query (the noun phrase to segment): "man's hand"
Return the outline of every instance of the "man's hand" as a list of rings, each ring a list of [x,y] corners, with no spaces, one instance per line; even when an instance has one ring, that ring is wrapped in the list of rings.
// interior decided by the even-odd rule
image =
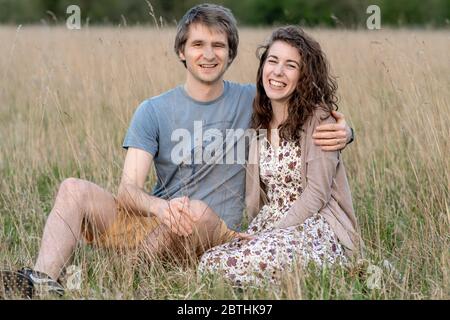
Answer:
[[[186,236],[190,235],[193,231],[193,224],[195,221],[192,217],[189,207],[189,197],[181,197],[175,198],[169,201],[165,200],[160,203],[158,210],[155,214],[160,221],[170,228],[170,230],[178,235],[182,236]]]
[[[332,116],[336,119],[337,123],[333,124],[325,124],[317,126],[313,135],[314,143],[319,146],[321,146],[322,151],[336,151],[344,149],[351,138],[351,129],[347,124],[344,115],[341,113],[336,111],[332,111]]]

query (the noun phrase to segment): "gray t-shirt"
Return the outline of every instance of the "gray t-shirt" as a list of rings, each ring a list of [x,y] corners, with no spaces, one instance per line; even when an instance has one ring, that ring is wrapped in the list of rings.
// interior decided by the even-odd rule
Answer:
[[[248,140],[242,131],[249,129],[252,110],[252,103],[256,92],[255,85],[243,85],[224,81],[224,92],[219,98],[209,102],[198,102],[189,97],[181,85],[165,93],[144,101],[135,112],[123,143],[124,148],[132,147],[142,149],[153,155],[157,179],[152,195],[166,199],[183,196],[204,201],[225,221],[230,228],[239,230],[244,207],[245,179],[244,163],[247,156]]]

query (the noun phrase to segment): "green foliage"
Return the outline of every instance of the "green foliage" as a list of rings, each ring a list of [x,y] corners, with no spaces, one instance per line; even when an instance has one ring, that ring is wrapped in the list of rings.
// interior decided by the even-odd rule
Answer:
[[[431,0],[427,1],[415,0],[343,0],[339,1],[327,0],[220,0],[211,2],[224,5],[232,9],[241,25],[264,25],[285,24],[289,23],[309,25],[343,26],[350,27],[364,26],[367,18],[366,8],[372,4],[380,5],[382,24],[398,26],[407,25],[423,25],[444,26],[449,24],[450,14],[450,0]],[[88,21],[97,24],[143,24],[154,23],[153,14],[159,22],[160,17],[167,23],[172,25],[182,17],[186,10],[194,5],[206,1],[192,0],[186,0],[182,2],[171,0],[153,0],[148,2],[144,0],[98,0],[94,1],[84,0],[0,0],[0,23],[36,23],[42,21],[49,23],[61,23],[67,18],[66,9],[71,4],[80,5],[83,22]]]

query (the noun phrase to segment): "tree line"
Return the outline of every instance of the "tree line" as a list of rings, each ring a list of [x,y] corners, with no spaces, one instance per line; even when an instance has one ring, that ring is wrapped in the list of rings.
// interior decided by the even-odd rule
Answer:
[[[450,23],[450,0],[302,0],[208,0],[211,2],[227,6],[232,10],[240,25],[257,26],[267,26],[283,24],[299,24],[309,26],[348,27],[365,27],[365,22],[369,15],[366,10],[369,5],[376,5],[380,7],[382,24],[392,26],[415,26],[448,27]],[[80,0],[0,0],[0,23],[16,24],[37,23],[51,24],[64,22],[67,16],[66,10],[69,5],[76,5],[80,6],[83,24],[87,21],[92,24],[117,24],[138,25],[155,23],[173,26],[182,16],[186,10],[196,4],[209,1],[187,0]]]

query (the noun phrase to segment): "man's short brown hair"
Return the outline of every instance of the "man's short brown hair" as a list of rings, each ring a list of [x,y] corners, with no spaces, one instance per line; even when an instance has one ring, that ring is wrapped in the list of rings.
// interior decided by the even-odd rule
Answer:
[[[233,61],[237,54],[239,39],[236,23],[236,21],[230,9],[224,7],[219,5],[205,3],[195,6],[188,10],[178,24],[174,47],[175,52],[178,56],[179,52],[183,52],[188,37],[189,27],[191,24],[198,23],[202,24],[206,26],[226,33],[229,47],[229,65]],[[187,65],[183,60],[183,64]]]

